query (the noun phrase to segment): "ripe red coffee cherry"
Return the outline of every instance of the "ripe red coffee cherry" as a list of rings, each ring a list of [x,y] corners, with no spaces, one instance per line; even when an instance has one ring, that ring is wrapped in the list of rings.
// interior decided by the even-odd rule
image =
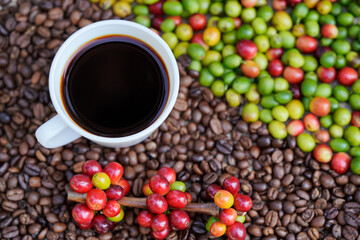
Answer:
[[[336,69],[334,67],[328,68],[322,67],[324,66],[320,66],[317,71],[317,74],[320,81],[326,83],[330,83],[334,81],[336,77]]]
[[[188,21],[190,25],[193,29],[195,31],[199,31],[205,28],[207,20],[205,15],[199,13],[192,15],[188,20]]]
[[[244,59],[248,60],[253,59],[256,55],[258,51],[256,44],[249,40],[248,40],[245,39],[241,40],[237,43],[236,48],[237,53]]]
[[[138,220],[139,225],[144,227],[149,228],[151,227],[152,218],[154,217],[154,214],[147,210],[144,210],[140,212],[137,217],[137,222]]]
[[[93,226],[93,221],[91,221],[91,222],[83,224],[77,223],[78,227],[85,230],[91,229]]]
[[[223,189],[218,185],[216,184],[212,184],[210,185],[209,185],[206,191],[206,194],[209,199],[214,199],[215,194],[219,191]]]
[[[124,190],[124,194],[125,196],[129,194],[127,193],[129,193],[131,188],[130,185],[126,179],[120,179],[115,185],[121,186]]]
[[[122,165],[116,162],[109,162],[105,167],[103,171],[104,172],[108,175],[111,181],[111,184],[114,184],[118,182],[121,178],[123,174],[123,169]]]
[[[306,53],[310,53],[314,52],[317,48],[317,46],[318,44],[316,39],[310,36],[309,36],[303,35],[305,36],[300,36],[296,41],[296,46],[301,52]]]
[[[246,195],[238,193],[234,196],[234,203],[235,209],[242,212],[246,212],[250,210],[253,204],[253,203],[250,197]]]
[[[115,224],[109,220],[103,215],[97,215],[96,217],[95,215],[93,222],[95,231],[100,234],[103,233],[105,233],[112,230],[114,228]]]
[[[163,6],[164,0],[161,0],[153,4],[149,5],[149,12],[155,15],[162,15],[164,14],[163,10]]]
[[[93,186],[91,178],[89,176],[82,174],[77,174],[72,177],[70,181],[70,186],[72,190],[78,193],[86,193],[91,190]]]
[[[335,39],[338,35],[338,27],[337,29],[336,25],[330,24],[326,24],[322,26],[321,31],[321,35],[326,38],[333,39]]]
[[[167,167],[163,167],[158,170],[157,174],[163,176],[167,179],[170,184],[171,184],[176,181],[176,175],[175,171],[171,168]]]
[[[166,199],[168,203],[171,207],[178,208],[182,208],[186,206],[188,202],[188,200],[187,196],[184,192],[177,190],[172,190],[167,194]]]
[[[169,227],[169,222],[168,217],[164,214],[159,214],[155,216],[152,219],[151,225],[151,229],[156,232],[161,232],[167,228]]]
[[[93,177],[93,175],[97,173],[102,172],[102,168],[100,164],[97,161],[93,160],[89,160],[85,162],[82,167],[82,174],[89,175],[87,176]]]
[[[167,228],[161,232],[156,232],[152,230],[151,231],[151,235],[154,239],[159,240],[165,239],[169,234],[170,230],[170,228]]]
[[[124,195],[124,189],[120,186],[116,185],[112,185],[110,188],[106,189],[105,194],[106,192],[106,197],[109,199],[114,200],[118,200],[122,199],[122,198]]]
[[[75,221],[80,224],[88,224],[92,221],[94,217],[94,213],[86,204],[82,203],[76,205],[75,206],[72,210],[72,216]]]
[[[235,223],[237,217],[237,213],[235,209],[231,208],[227,209],[225,209],[220,212],[219,217],[220,221],[226,225],[227,226],[229,226]]]
[[[99,189],[92,189],[92,190],[88,192],[86,198],[86,202],[88,206],[91,210],[97,211],[101,210],[105,207],[106,203],[106,196],[105,192]]]
[[[268,71],[272,77],[278,77],[282,75],[284,68],[283,64],[279,59],[275,59],[271,61],[270,62],[268,66]]]
[[[282,57],[283,52],[282,48],[273,48],[271,49],[270,49],[266,52],[266,56],[270,62],[271,61],[276,59],[280,59],[281,55]]]
[[[240,184],[239,180],[235,177],[234,176],[230,176],[226,178],[223,183],[223,188],[228,191],[232,194],[234,195],[234,194],[238,193],[238,192],[240,188]]]
[[[353,85],[353,84],[359,77],[357,71],[350,67],[344,67],[338,72],[337,79],[339,83],[345,86],[349,86]]]
[[[146,200],[146,204],[149,210],[154,213],[157,214],[159,214],[163,213],[167,210],[168,206],[168,204],[163,196],[157,193],[152,193],[154,194],[149,195]]]
[[[296,68],[289,66],[287,66],[284,70],[283,75],[286,80],[291,84],[296,84],[301,83],[304,77],[304,73],[302,69],[300,68]]]
[[[120,212],[121,210],[121,206],[118,202],[113,200],[109,200],[106,204],[103,210],[104,215],[108,217],[113,217],[117,216]]]
[[[170,224],[173,227],[179,230],[181,230],[186,229],[189,225],[190,224],[190,220],[188,215],[185,211],[181,210],[173,210],[170,214],[169,216]]]
[[[163,176],[159,175],[155,175],[150,179],[149,184],[150,187],[153,192],[156,193],[163,195],[163,196],[167,194],[170,190],[170,185],[167,179]]]
[[[235,223],[227,228],[227,230],[226,234],[228,239],[231,240],[244,240],[246,236],[246,230],[243,224],[239,222],[235,222]]]
[[[351,160],[351,158],[348,154],[343,152],[340,152],[335,154],[331,162],[331,168],[339,174],[344,174],[349,168]]]

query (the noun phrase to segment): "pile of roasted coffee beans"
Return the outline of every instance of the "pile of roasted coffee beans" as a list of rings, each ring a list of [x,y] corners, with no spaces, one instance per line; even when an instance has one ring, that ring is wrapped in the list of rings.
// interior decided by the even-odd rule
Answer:
[[[116,149],[104,148],[82,138],[63,147],[49,150],[39,145],[34,136],[35,130],[44,122],[55,115],[48,93],[47,81],[50,65],[56,51],[64,40],[76,30],[92,22],[104,19],[117,18],[111,10],[104,10],[86,0],[33,0],[29,1],[19,0],[16,7],[7,7],[0,11],[0,221],[0,237],[4,239],[45,239],[96,240],[149,239],[151,230],[138,225],[136,216],[142,210],[127,208],[123,221],[117,223],[112,231],[98,235],[95,230],[78,228],[71,215],[75,203],[67,202],[65,187],[74,175],[81,173],[83,164],[89,160],[95,160],[104,168],[109,162],[119,162],[124,168],[123,178],[131,185],[129,196],[143,197],[143,188],[161,167],[171,167],[175,172],[178,180],[184,183],[194,202],[210,202],[205,192],[210,184],[222,185],[224,180],[230,176],[236,176],[240,181],[240,193],[250,196],[253,201],[253,208],[245,215],[246,239],[283,239],[292,240],[301,239],[350,240],[359,239],[360,177],[349,172],[339,174],[332,170],[330,164],[317,162],[311,154],[304,152],[297,147],[295,138],[289,135],[284,139],[274,139],[265,124],[258,121],[250,124],[243,121],[239,115],[239,107],[231,107],[215,96],[209,88],[200,86],[199,82],[193,78],[195,72],[190,70],[188,75],[184,69],[188,61],[187,56],[179,58],[181,79],[180,93],[174,109],[169,117],[151,137],[142,143],[130,148]],[[169,233],[168,239],[210,239],[205,226],[209,216],[189,213],[190,224],[187,229]],[[9,0],[0,0],[3,7]]]

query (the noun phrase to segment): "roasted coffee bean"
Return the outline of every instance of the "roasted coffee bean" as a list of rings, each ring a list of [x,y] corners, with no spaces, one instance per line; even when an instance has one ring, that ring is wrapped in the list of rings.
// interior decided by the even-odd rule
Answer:
[[[252,209],[256,211],[261,210],[263,208],[264,204],[265,203],[259,200],[253,200],[253,205]]]
[[[333,206],[340,209],[343,204],[345,203],[345,199],[338,198],[333,201]]]
[[[273,152],[271,156],[273,162],[276,163],[281,163],[283,160],[283,154],[281,150],[277,150]]]
[[[9,115],[4,112],[1,112],[0,115],[0,122],[2,123],[6,123],[4,124],[10,123],[11,118],[10,117]],[[4,153],[0,153],[0,160],[1,162],[5,162],[6,161],[5,159],[9,157],[8,155]]]
[[[56,233],[60,233],[65,231],[67,227],[68,226],[64,223],[58,222],[54,224],[53,227],[53,231]]]
[[[271,228],[275,227],[278,221],[278,213],[272,210],[268,212],[265,217],[265,225],[268,226],[273,227]]]
[[[288,234],[288,232],[286,228],[284,227],[276,227],[275,230],[276,235],[280,237],[281,238],[285,238]]]
[[[247,232],[251,235],[255,237],[260,237],[262,236],[262,232],[261,228],[257,225],[251,224],[253,225],[251,225],[247,228]]]
[[[346,212],[344,218],[345,216],[345,220],[346,224],[347,224],[356,228],[359,226],[360,226],[360,219],[358,215],[352,213]]]
[[[26,164],[24,167],[24,169],[25,173],[26,173],[31,176],[38,176],[40,172],[40,168],[38,166],[30,164]]]
[[[306,232],[299,232],[301,233],[297,234],[296,239],[301,240],[309,240],[309,238]]]
[[[342,234],[346,240],[350,240],[355,239],[359,236],[359,233],[356,228],[349,226],[345,226],[342,230]]]
[[[293,202],[289,201],[285,201],[283,204],[283,209],[285,212],[290,214],[294,212],[296,208]]]
[[[337,224],[335,224],[332,228],[332,234],[336,239],[337,237],[337,239],[341,237],[341,226]]]
[[[187,181],[190,177],[190,173],[183,171],[178,174],[178,179],[181,181]]]
[[[249,137],[245,136],[241,136],[240,141],[240,142],[244,149],[250,149],[250,148],[252,145],[252,141]]]
[[[203,178],[203,181],[207,184],[211,184],[215,182],[218,178],[217,174],[213,172],[207,174],[205,174]]]
[[[311,222],[313,219],[315,215],[315,213],[313,209],[306,209],[302,214],[303,221],[304,219],[307,222]]]
[[[229,142],[223,139],[220,140],[216,142],[216,147],[218,150],[220,152],[227,155],[231,154],[232,150],[233,150],[233,146],[229,144]]]
[[[7,185],[6,187],[6,183],[5,179],[1,178],[0,179],[0,192],[5,192]]]
[[[204,234],[206,233],[206,229],[204,223],[199,221],[196,221],[192,224],[191,229],[197,234]]]
[[[187,55],[184,54],[180,56],[179,55],[178,60],[183,67],[187,67],[189,66],[191,62],[191,58]]]
[[[348,213],[359,214],[360,212],[360,203],[352,202],[348,202],[350,203],[345,203],[343,207],[344,211]]]
[[[24,191],[21,189],[12,189],[8,191],[7,190],[6,196],[8,200],[13,201],[18,201],[23,199],[24,197]]]
[[[35,205],[39,202],[40,198],[40,194],[37,192],[33,191],[29,193],[28,193],[27,197],[27,201],[30,205],[34,206]]]
[[[322,198],[320,198],[316,200],[315,204],[315,208],[320,209],[325,209],[327,207],[327,203],[326,199]]]
[[[261,148],[269,147],[271,144],[271,138],[268,136],[261,136],[263,137],[259,137],[257,140],[257,146]]]
[[[3,201],[1,205],[3,207],[1,208],[8,212],[12,212],[14,211],[18,208],[18,204],[16,202],[8,201]]]
[[[282,180],[282,185],[285,186],[289,186],[292,182],[294,180],[294,176],[291,174],[287,174],[287,176],[286,174]]]
[[[24,213],[20,215],[19,218],[20,223],[24,225],[28,225],[30,223],[31,219],[30,215],[26,213]]]
[[[276,201],[271,201],[269,204],[269,208],[276,211],[281,211],[283,208],[283,202],[279,200],[274,200]]]
[[[258,192],[261,192],[266,190],[267,188],[267,184],[265,183],[260,182],[258,183],[254,183],[253,186],[254,190]]]
[[[8,239],[14,238],[19,235],[19,231],[17,226],[9,226],[11,227],[7,227],[3,229],[2,228],[1,234],[2,232],[2,237]]]
[[[290,232],[296,234],[300,232],[301,230],[301,228],[298,224],[294,223],[290,223],[287,227],[289,231]]]
[[[317,228],[309,228],[307,232],[308,235],[311,240],[316,240],[320,238],[320,234]]]
[[[278,165],[274,165],[276,166],[273,169],[273,173],[275,178],[279,179],[283,179],[283,178],[285,174],[285,170],[282,166]]]
[[[320,180],[323,187],[328,189],[334,187],[335,183],[335,181],[333,177],[331,175],[323,173],[320,179]]]
[[[346,184],[343,190],[346,195],[352,195],[356,192],[357,188],[354,184],[350,183],[349,183],[347,184]]]
[[[277,188],[273,187],[272,187],[268,189],[267,194],[268,199],[273,201],[274,200],[277,198],[279,192]]]
[[[311,226],[316,228],[320,228],[321,227],[325,224],[325,220],[324,216],[316,216],[316,218],[315,216],[311,222]]]
[[[327,220],[329,219],[333,219],[336,218],[339,212],[337,208],[333,207],[329,209],[327,209],[324,211],[324,215]]]
[[[4,217],[1,221],[0,226],[1,229],[9,226],[13,220],[13,217],[4,215]]]
[[[296,191],[296,193],[299,197],[308,201],[310,200],[310,196],[306,191],[302,190],[301,191],[300,189]]]
[[[304,228],[309,226],[310,225],[299,216],[296,216],[296,223],[300,225],[300,226]]]

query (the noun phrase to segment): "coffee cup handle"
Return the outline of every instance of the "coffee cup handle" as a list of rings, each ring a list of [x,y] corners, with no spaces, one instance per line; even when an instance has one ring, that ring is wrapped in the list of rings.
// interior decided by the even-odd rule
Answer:
[[[72,129],[63,121],[59,115],[56,115],[56,116],[52,118],[38,128],[35,134],[36,137],[39,143],[43,146],[47,148],[54,148],[62,146],[67,144],[81,137],[81,135],[76,132]]]

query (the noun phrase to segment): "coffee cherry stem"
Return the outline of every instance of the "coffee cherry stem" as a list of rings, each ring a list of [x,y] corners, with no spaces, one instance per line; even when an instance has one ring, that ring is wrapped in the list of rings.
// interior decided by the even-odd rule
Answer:
[[[220,212],[220,208],[213,202],[211,203],[191,203],[187,204],[187,206],[181,209],[187,212],[193,212],[205,214],[210,215],[216,217],[218,217]],[[147,209],[146,202],[146,198],[128,197],[124,197],[120,200],[118,200],[121,206],[131,207],[136,208]],[[77,193],[73,191],[69,188],[66,188],[67,193],[69,202],[70,201],[72,201],[81,203],[85,203],[86,201],[86,193],[80,194],[82,193]],[[242,212],[238,212],[239,216],[240,215],[244,214]],[[171,208],[169,209],[173,209],[175,208]]]

